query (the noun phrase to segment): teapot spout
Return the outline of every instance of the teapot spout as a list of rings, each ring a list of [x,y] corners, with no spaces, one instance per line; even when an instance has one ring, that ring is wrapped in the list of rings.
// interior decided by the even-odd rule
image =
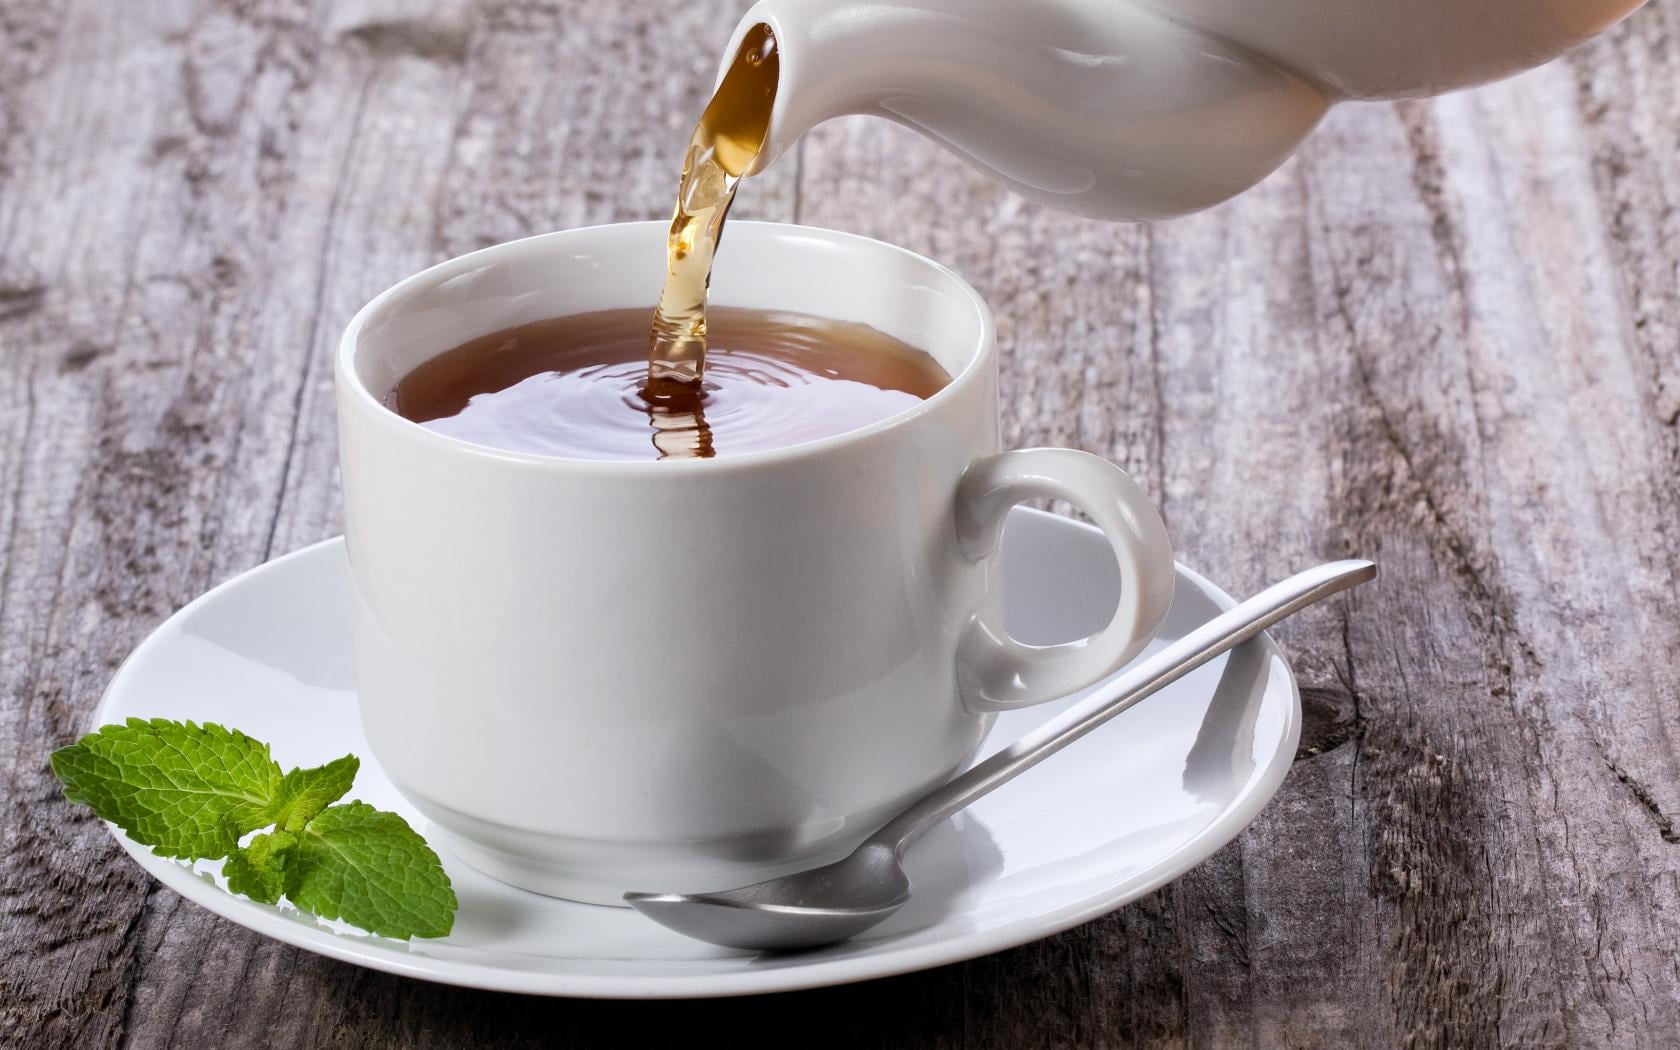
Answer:
[[[725,69],[752,28],[767,24],[775,37],[780,71],[767,137],[746,173],[761,171],[817,124],[845,114],[875,114],[914,129],[1027,198],[1070,212],[1111,220],[1151,220],[1183,214],[1217,204],[1254,184],[1277,167],[1319,120],[1330,102],[1317,85],[1255,54],[1130,0],[762,0],[744,15],[726,52]]]

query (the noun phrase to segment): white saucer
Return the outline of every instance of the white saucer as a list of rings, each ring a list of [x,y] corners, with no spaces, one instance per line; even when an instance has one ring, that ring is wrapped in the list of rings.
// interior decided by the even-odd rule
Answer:
[[[1238,835],[1273,794],[1289,768],[1299,735],[1299,698],[1289,666],[1271,638],[1262,637],[1177,682],[938,829],[910,850],[913,901],[900,913],[859,940],[808,954],[760,957],[692,942],[630,911],[570,903],[513,889],[480,874],[440,849],[461,902],[454,930],[446,939],[406,943],[329,928],[302,914],[233,896],[217,886],[211,865],[165,860],[112,831],[142,867],[178,893],[252,930],[321,954],[393,973],[453,984],[522,993],[618,998],[703,997],[788,990],[875,978],[960,961],[1044,937],[1107,913],[1178,876]],[[363,758],[352,796],[403,814],[424,834],[427,829],[374,764],[362,736],[351,681],[349,581],[341,540],[332,540],[275,560],[222,584],[174,615],[136,650],[114,678],[95,717],[96,725],[133,716],[216,721],[268,742],[282,766],[311,765],[351,752]],[[1040,512],[1016,510],[1004,544],[1008,627],[1021,640],[1040,644],[1087,634],[1111,615],[1118,582],[1106,541],[1088,526]],[[1223,590],[1179,566],[1177,596],[1161,636],[1171,640],[1233,603]],[[990,753],[1065,706],[1053,704],[1001,716],[981,752]]]

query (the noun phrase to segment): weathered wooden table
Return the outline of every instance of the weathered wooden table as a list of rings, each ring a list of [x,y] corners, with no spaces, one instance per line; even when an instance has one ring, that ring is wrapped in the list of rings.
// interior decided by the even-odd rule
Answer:
[[[338,530],[329,351],[352,310],[393,280],[449,255],[546,229],[667,214],[677,156],[739,5],[716,0],[641,3],[0,0],[0,1010],[4,1046],[808,1045],[1677,1046],[1680,1038],[1680,766],[1672,728],[1680,699],[1680,1],[1660,0],[1571,58],[1504,84],[1431,102],[1343,107],[1270,181],[1224,208],[1155,228],[1087,223],[1020,204],[912,135],[867,119],[830,124],[741,194],[740,213],[849,228],[947,260],[986,293],[1000,318],[1008,441],[1073,445],[1115,458],[1144,481],[1164,508],[1183,559],[1240,593],[1320,558],[1359,554],[1381,561],[1383,581],[1279,630],[1302,674],[1308,727],[1287,784],[1253,829],[1173,886],[1071,933],[960,966],[823,992],[704,1003],[632,1004],[523,999],[416,983],[332,962],[253,936],[150,883],[88,814],[64,803],[45,766],[48,750],[77,736],[117,662],[167,614],[218,580]]]

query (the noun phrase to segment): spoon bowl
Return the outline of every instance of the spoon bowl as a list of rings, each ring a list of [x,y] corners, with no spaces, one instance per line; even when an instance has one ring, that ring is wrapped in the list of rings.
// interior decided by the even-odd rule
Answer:
[[[837,863],[726,891],[686,894],[630,893],[623,898],[634,908],[663,925],[696,939],[747,950],[793,950],[815,947],[851,938],[887,919],[908,901],[911,887],[894,848],[872,840]]]

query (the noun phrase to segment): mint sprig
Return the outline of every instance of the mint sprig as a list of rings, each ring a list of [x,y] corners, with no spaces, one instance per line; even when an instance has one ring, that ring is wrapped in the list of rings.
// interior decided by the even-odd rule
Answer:
[[[231,890],[267,904],[285,898],[297,908],[387,937],[439,937],[450,931],[458,901],[436,855],[402,817],[356,801],[336,804],[351,788],[360,762],[350,754],[319,767],[282,772],[266,744],[216,724],[130,719],[123,725],[108,725],[53,753],[50,762],[70,801],[85,805],[161,856],[192,860],[225,859],[223,873]],[[270,828],[240,847],[245,835]]]

